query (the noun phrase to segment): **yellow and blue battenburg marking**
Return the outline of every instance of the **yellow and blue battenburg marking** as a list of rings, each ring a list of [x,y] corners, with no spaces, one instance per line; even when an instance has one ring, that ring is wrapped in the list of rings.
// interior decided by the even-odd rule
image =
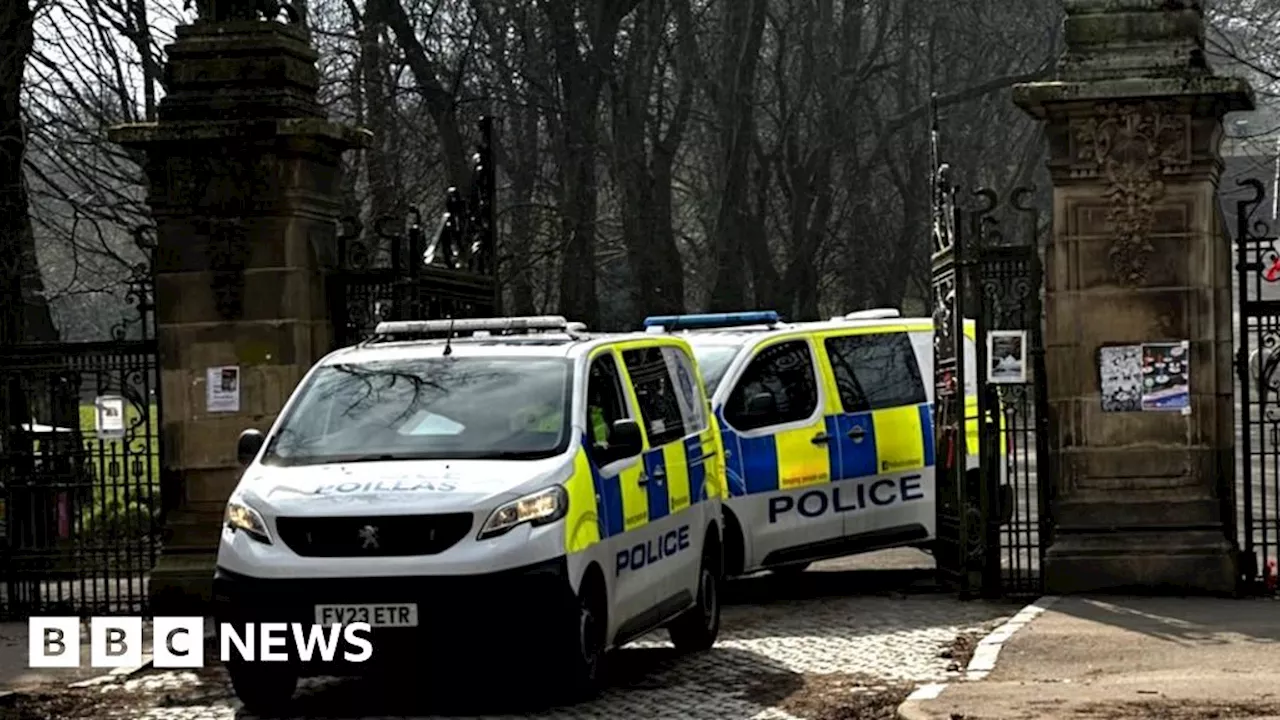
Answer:
[[[832,481],[848,480],[936,465],[931,404],[925,404],[867,412],[826,415],[822,425],[804,429],[805,440],[817,452],[826,456],[825,477],[820,477],[809,468],[789,468],[793,456],[788,447],[779,452],[781,433],[752,437],[742,437],[723,422],[722,413],[717,411],[726,452],[730,496],[734,497],[775,491]],[[811,436],[818,434],[819,426],[825,430],[828,442],[814,444]]]
[[[629,494],[624,491],[632,487],[639,489],[640,465],[607,477],[585,452],[591,441],[584,435],[575,463],[577,471],[570,481],[570,520],[567,527],[569,552],[581,551],[600,539],[609,538],[705,501],[717,493],[713,478],[708,479],[708,469],[714,472],[714,437],[710,429],[700,434],[644,451],[640,464],[649,481],[639,492]],[[594,509],[595,532],[580,527],[591,514]],[[587,476],[590,480],[589,487],[584,481]],[[594,499],[587,494],[588,486]]]

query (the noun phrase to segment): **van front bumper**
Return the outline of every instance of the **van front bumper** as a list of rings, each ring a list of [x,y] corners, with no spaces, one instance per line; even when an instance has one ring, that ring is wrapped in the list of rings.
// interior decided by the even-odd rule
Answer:
[[[232,624],[242,638],[250,624],[299,622],[307,635],[317,620],[316,605],[417,605],[417,627],[373,627],[366,636],[373,650],[367,662],[355,663],[341,661],[344,651],[359,653],[362,649],[340,641],[335,662],[300,661],[291,639],[286,648],[301,675],[347,675],[406,666],[439,665],[445,670],[475,659],[491,664],[503,658],[563,641],[576,617],[576,598],[569,579],[565,557],[500,572],[473,575],[280,579],[253,578],[218,568],[213,585],[213,611],[219,630],[219,650],[224,642],[221,637],[224,624]],[[229,646],[232,657],[239,657],[234,643]]]

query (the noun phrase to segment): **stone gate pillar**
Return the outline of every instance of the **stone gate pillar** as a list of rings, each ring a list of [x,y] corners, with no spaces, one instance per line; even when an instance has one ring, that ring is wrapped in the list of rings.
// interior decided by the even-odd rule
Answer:
[[[1216,75],[1206,64],[1202,0],[1066,0],[1066,48],[1056,80],[1017,86],[1014,101],[1046,124],[1053,184],[1053,235],[1046,253],[1045,352],[1053,475],[1039,480],[1054,483],[1053,518],[1057,528],[1043,570],[1047,593],[1109,590],[1153,590],[1228,593],[1236,588],[1231,246],[1224,233],[1217,195],[1223,115],[1253,108],[1252,92],[1245,81]],[[1104,410],[1100,351],[1118,362],[1107,371],[1109,389],[1146,381],[1132,374],[1132,352],[1117,347],[1186,341],[1189,370],[1189,411],[1142,411],[1121,393],[1110,393]]]
[[[200,20],[177,28],[177,40],[168,47],[167,94],[159,106],[158,122],[112,128],[112,139],[145,155],[149,203],[157,226],[156,305],[162,388],[160,415],[164,439],[162,493],[166,504],[168,537],[159,564],[150,578],[153,613],[198,611],[209,596],[224,504],[240,474],[235,449],[238,434],[248,426],[265,430],[311,363],[330,350],[331,328],[324,286],[324,272],[335,262],[340,160],[343,151],[366,144],[368,133],[328,121],[317,102],[317,57],[300,17],[282,23],[245,12],[253,3],[202,3]],[[239,368],[239,403],[207,403],[208,368]]]

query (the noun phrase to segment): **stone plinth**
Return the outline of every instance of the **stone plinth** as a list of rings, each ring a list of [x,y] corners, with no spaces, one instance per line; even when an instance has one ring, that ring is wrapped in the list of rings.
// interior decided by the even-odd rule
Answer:
[[[1046,592],[1139,591],[1233,593],[1238,579],[1235,541],[1232,284],[1233,253],[1224,233],[1217,199],[1223,115],[1253,108],[1252,92],[1244,81],[1214,75],[1205,61],[1201,3],[1184,0],[1067,0],[1066,49],[1056,80],[1016,87],[1015,102],[1046,124],[1053,184],[1053,234],[1045,257],[1045,354],[1054,476],[1039,479],[1053,484],[1055,533],[1043,569]],[[1099,350],[1105,346],[1188,341],[1190,412],[1104,412],[1100,392]]]
[[[266,430],[307,368],[331,349],[331,327],[325,289],[325,273],[335,263],[340,159],[345,150],[367,144],[368,133],[325,120],[316,102],[316,56],[303,29],[274,22],[239,21],[179,27],[177,41],[168,48],[168,92],[155,123],[112,128],[112,140],[145,152],[150,205],[157,228],[156,309],[162,378],[163,482],[168,535],[160,562],[150,577],[153,613],[198,612],[209,596],[225,500],[239,478],[235,441],[248,426]],[[211,412],[206,403],[206,369],[237,365],[242,375],[239,412]]]

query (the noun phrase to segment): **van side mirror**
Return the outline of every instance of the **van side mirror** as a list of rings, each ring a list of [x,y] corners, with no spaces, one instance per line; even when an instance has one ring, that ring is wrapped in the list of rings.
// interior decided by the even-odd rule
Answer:
[[[241,466],[248,466],[255,458],[263,446],[265,437],[259,430],[250,428],[243,431],[238,438],[237,449],[237,460]]]
[[[745,410],[745,414],[752,417],[765,417],[773,415],[777,413],[777,405],[776,400],[772,393],[766,392],[762,392],[751,396],[747,400]]]
[[[618,459],[635,456],[641,453],[643,449],[643,440],[639,424],[633,419],[619,419],[613,423],[609,437],[609,453],[613,459]]]

